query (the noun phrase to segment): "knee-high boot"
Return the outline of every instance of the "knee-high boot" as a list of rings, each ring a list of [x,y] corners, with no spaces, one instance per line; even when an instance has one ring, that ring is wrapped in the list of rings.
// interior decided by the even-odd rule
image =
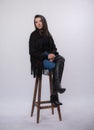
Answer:
[[[61,87],[61,81],[64,68],[64,62],[62,60],[58,60],[58,63],[57,61],[56,66],[53,71],[53,94],[55,92],[64,93],[66,89]]]

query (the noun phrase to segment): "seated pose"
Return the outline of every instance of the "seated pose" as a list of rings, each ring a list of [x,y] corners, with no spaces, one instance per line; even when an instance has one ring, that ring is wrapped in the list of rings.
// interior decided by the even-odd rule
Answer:
[[[51,70],[53,74],[53,78],[52,95],[50,97],[50,101],[55,105],[62,105],[62,104],[58,99],[58,93],[64,93],[66,89],[61,87],[61,81],[63,73],[64,67],[65,58],[58,54],[57,49],[51,34],[50,33],[48,29],[47,22],[44,16],[40,15],[36,15],[34,18],[34,21],[35,29],[31,34],[29,40],[29,50],[31,65],[31,75],[32,73],[34,77],[39,76],[40,78],[42,74],[45,70],[46,69],[50,71]]]

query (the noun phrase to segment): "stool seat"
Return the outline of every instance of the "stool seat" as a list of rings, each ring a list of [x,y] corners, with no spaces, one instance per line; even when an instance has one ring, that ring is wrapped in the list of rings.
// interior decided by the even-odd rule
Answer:
[[[51,104],[50,100],[46,101],[41,101],[41,90],[42,84],[41,86],[42,80],[42,76],[40,77],[36,77],[35,81],[35,85],[33,99],[31,112],[31,116],[33,116],[33,114],[35,106],[37,107],[37,121],[35,122],[39,123],[40,113],[40,109],[49,109],[49,107],[52,111],[52,114],[54,114],[54,108],[57,108],[58,113],[60,122],[62,120],[60,108],[60,105],[56,106],[52,103]],[[53,77],[52,72],[49,72],[48,77],[49,75],[49,82],[50,86],[49,84],[50,88],[50,97],[52,93],[52,79],[53,81],[52,75]],[[38,97],[38,99],[35,98]],[[41,104],[45,104],[45,105],[43,105]],[[48,105],[46,105],[46,104],[50,104]]]

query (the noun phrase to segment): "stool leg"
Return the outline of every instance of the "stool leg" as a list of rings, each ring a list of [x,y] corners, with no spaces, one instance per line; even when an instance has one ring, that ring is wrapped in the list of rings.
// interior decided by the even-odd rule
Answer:
[[[58,113],[59,117],[59,120],[62,121],[61,110],[60,111],[60,106],[57,106]]]
[[[52,75],[50,71],[49,76],[50,88],[50,97],[52,93]],[[52,107],[52,114],[54,114],[54,108],[53,103],[51,103]]]
[[[37,123],[39,123],[40,111],[40,107],[41,95],[41,87],[42,77],[37,80],[39,80],[39,84],[38,88],[39,86],[38,91],[38,101],[37,114]]]
[[[32,105],[31,116],[33,116],[34,109],[36,100],[37,89],[38,83],[38,78],[37,76],[35,83],[35,87],[34,92]]]

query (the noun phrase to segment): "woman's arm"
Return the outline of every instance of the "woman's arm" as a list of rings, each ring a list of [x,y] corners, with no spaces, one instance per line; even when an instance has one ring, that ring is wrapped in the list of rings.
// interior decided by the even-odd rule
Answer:
[[[50,53],[52,53],[56,55],[58,55],[57,49],[53,39],[51,35],[50,40]]]

